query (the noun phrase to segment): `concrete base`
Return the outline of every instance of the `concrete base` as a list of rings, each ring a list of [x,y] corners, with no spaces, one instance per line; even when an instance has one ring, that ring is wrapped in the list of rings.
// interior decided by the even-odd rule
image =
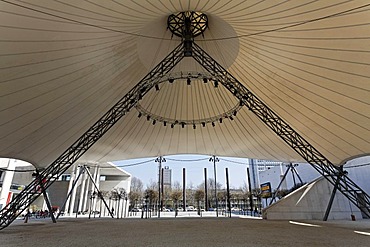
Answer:
[[[262,213],[264,219],[282,219],[287,220],[291,219],[298,220],[323,220],[329,201],[333,188],[333,187],[325,178],[321,177],[308,184],[307,184],[268,207],[264,209]],[[361,211],[346,198],[341,192],[337,191],[333,203],[328,219],[342,219],[351,220],[353,214],[356,219],[362,219]]]

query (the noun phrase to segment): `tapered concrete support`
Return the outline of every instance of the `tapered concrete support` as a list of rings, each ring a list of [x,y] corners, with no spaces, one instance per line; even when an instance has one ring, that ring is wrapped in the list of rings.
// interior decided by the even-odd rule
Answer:
[[[67,199],[65,204],[64,209],[63,209],[66,214],[69,214],[70,198],[70,196],[68,196],[69,193],[73,193],[71,191],[73,187],[74,182],[76,178],[75,174],[76,166],[77,165],[75,165],[72,170],[70,179],[68,188],[67,192]]]
[[[83,206],[84,201],[86,201],[85,195],[85,191],[86,187],[85,188],[87,176],[86,171],[83,171],[82,184],[81,183],[80,196],[78,210],[77,212],[83,212],[84,209]]]
[[[86,187],[84,195],[85,201],[84,199],[82,210],[85,211],[87,210],[87,203],[88,201],[89,189],[90,191],[93,185],[90,186],[90,179],[88,179],[88,176],[86,171],[85,170],[86,178]],[[89,169],[89,167],[85,166],[85,169]]]
[[[74,207],[75,203],[76,195],[78,185],[77,183],[72,192],[70,203],[70,206],[68,212],[69,215],[72,215],[74,211]],[[80,171],[81,173],[80,168],[76,163],[75,170],[76,168],[75,172],[76,178],[77,176],[78,178]]]
[[[9,171],[5,171],[4,179],[2,185],[2,187],[0,195],[0,209],[1,209],[6,206],[10,191],[11,184],[14,176],[14,171],[10,171],[15,169],[15,162],[10,159],[2,159],[1,163],[2,162],[3,163],[0,167],[6,167],[7,170],[11,170]]]
[[[100,167],[98,166],[96,166],[93,178],[94,178],[94,182],[96,186],[97,187],[92,190],[93,191],[101,190],[100,189]],[[96,209],[96,204],[97,202],[96,197],[93,201],[92,208],[93,211],[97,210]]]

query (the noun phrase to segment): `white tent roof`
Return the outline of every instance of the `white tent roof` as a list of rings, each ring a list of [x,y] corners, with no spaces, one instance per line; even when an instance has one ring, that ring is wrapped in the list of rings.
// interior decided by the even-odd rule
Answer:
[[[103,0],[76,1],[8,0],[0,3],[0,156],[22,159],[41,167],[49,165],[75,141],[112,106],[132,88],[181,41],[167,29],[167,16],[182,11],[200,11],[209,17],[209,27],[202,36],[196,37],[195,41],[243,84],[254,93],[333,163],[337,164],[349,158],[370,153],[370,79],[370,4],[366,1],[257,1],[232,0],[145,1]],[[208,154],[288,161],[304,161],[244,106],[233,119],[215,123],[215,128],[208,122],[205,127],[188,125],[183,128],[179,124],[173,128],[138,117],[136,108],[123,118],[80,159],[84,161],[101,162],[133,158],[175,154]],[[224,88],[194,80],[189,87],[183,79],[172,83],[162,82],[159,91],[151,90],[139,104],[153,116],[182,120],[210,119],[231,110],[239,102]],[[192,58],[185,58],[171,73],[205,72]]]

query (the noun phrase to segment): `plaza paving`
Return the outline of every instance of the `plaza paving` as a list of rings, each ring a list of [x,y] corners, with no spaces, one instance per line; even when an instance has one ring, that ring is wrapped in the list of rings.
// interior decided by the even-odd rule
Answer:
[[[17,220],[11,225],[0,232],[0,247],[31,246],[45,247],[54,246],[352,246],[361,247],[370,246],[370,220],[348,221],[302,221],[298,222],[280,221],[274,221],[248,218],[202,217],[204,218],[183,217],[171,218],[166,217],[146,219],[132,218],[121,219],[101,218],[90,219],[84,218],[62,218],[54,225],[50,219],[36,220],[32,219],[26,224],[21,220]],[[310,225],[303,225],[299,223],[307,223]]]

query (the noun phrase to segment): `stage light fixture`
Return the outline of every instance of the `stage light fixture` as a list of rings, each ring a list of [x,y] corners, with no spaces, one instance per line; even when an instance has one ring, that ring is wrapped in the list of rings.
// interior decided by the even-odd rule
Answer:
[[[194,123],[193,125],[193,129],[196,129],[196,125]]]
[[[171,128],[174,128],[174,124],[171,124]]]
[[[187,78],[187,85],[191,85],[191,79],[189,78]]]
[[[156,121],[157,120],[153,120],[152,124],[155,125]]]
[[[183,121],[181,124],[182,128],[186,127],[185,126],[185,123]]]
[[[233,120],[233,117],[231,116],[229,116],[230,120]]]
[[[204,122],[201,123],[203,128],[204,126],[205,128],[206,123]]]
[[[215,127],[215,123],[213,122],[212,121],[212,126]]]
[[[208,80],[205,76],[203,79],[204,84],[205,83],[209,82],[208,81]]]
[[[165,122],[164,120],[163,125],[166,126],[166,121]]]
[[[174,82],[174,78],[170,78],[168,79],[169,83],[173,83]]]
[[[148,114],[147,119],[148,122],[150,120],[150,116]]]
[[[234,111],[233,114],[235,117],[237,115],[237,111]]]
[[[221,119],[220,117],[219,122],[222,123],[222,118]]]
[[[139,118],[143,115],[141,114],[143,113],[139,112],[138,117]]]
[[[218,81],[216,79],[214,82],[214,87],[217,88],[218,88]]]
[[[155,86],[156,91],[159,91],[159,85],[157,83]]]

